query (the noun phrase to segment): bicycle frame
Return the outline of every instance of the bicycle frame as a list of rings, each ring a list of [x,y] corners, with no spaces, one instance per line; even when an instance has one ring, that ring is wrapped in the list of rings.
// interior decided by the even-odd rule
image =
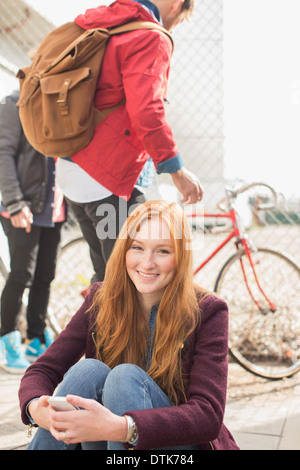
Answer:
[[[260,291],[268,303],[272,312],[276,312],[276,306],[268,297],[262,288],[258,279],[250,248],[245,235],[241,233],[238,221],[238,215],[235,209],[231,207],[228,212],[220,213],[210,213],[196,214],[198,213],[187,214],[188,217],[220,218],[230,219],[233,229],[222,243],[204,260],[194,272],[194,276],[220,251],[234,238],[236,239],[235,245],[238,251],[240,244],[244,249],[245,253],[249,261],[257,285]],[[255,298],[248,281],[244,264],[242,259],[240,259],[241,268],[248,291],[250,295],[262,313],[264,313],[264,310],[257,299]]]
[[[195,213],[187,216],[190,217],[197,217],[202,216],[200,217],[220,218],[224,218],[231,219],[232,223],[233,229],[228,236],[213,252],[213,253],[206,258],[195,271],[194,274],[195,276],[214,256],[234,238],[240,238],[240,231],[237,223],[237,219],[235,210],[231,209],[228,213],[221,214],[208,213],[204,213],[200,215]]]

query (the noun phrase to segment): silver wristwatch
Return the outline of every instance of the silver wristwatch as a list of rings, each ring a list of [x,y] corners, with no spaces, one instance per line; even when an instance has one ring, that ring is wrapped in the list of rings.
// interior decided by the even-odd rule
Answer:
[[[124,415],[126,418],[128,426],[128,430],[126,440],[126,442],[133,445],[137,443],[136,442],[138,438],[138,431],[137,426],[134,420],[131,416],[127,415]]]

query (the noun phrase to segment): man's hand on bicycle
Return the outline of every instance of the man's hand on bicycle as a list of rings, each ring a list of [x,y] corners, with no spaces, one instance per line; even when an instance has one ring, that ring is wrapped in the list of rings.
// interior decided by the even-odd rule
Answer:
[[[203,194],[203,189],[197,177],[191,172],[183,167],[177,172],[171,174],[174,184],[183,196],[180,201],[183,203],[192,204],[201,201]]]

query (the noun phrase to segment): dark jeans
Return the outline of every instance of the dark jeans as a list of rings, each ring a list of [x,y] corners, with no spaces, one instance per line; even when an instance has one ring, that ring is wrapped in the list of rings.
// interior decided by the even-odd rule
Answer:
[[[89,246],[91,259],[95,273],[91,282],[101,282],[104,278],[106,265],[121,227],[126,220],[133,206],[138,205],[146,201],[144,195],[136,188],[134,188],[130,200],[127,202],[114,195],[108,197],[102,200],[88,203],[77,203],[67,199],[68,205],[73,212],[81,228],[82,233]]]
[[[60,243],[62,223],[58,223],[52,228],[48,228],[32,226],[30,233],[26,233],[24,229],[18,229],[13,227],[9,219],[4,218],[0,215],[0,220],[8,240],[10,255],[11,270],[1,296],[1,328],[0,335],[3,336],[17,329],[19,316],[22,308],[22,299],[25,288],[29,288],[29,294],[27,312],[27,320],[28,328],[27,335],[28,339],[38,338],[44,343],[44,331],[46,323],[46,317],[50,293],[50,285],[54,278],[55,272],[57,255]]]

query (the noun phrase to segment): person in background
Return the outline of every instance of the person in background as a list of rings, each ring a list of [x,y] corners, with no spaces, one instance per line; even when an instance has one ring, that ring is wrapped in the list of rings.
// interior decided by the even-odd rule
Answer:
[[[0,335],[2,355],[4,359],[2,366],[6,371],[14,373],[23,373],[30,364],[26,356],[33,360],[41,355],[53,341],[53,331],[46,327],[46,317],[50,291],[50,286],[55,274],[56,261],[61,237],[61,228],[65,219],[65,208],[63,195],[57,188],[55,182],[55,161],[40,154],[31,147],[23,133],[17,106],[19,93],[15,92],[6,98],[0,106],[0,190],[1,194],[0,219],[4,232],[8,240],[10,259],[10,272],[1,295],[1,326]],[[22,308],[22,299],[25,288],[29,288],[28,302],[26,315],[27,323],[27,342],[25,355],[21,346],[22,340],[19,328],[19,320]]]
[[[94,284],[82,306],[52,345],[26,372],[21,382],[19,393],[23,423],[39,426],[28,450],[75,450],[78,442],[84,450],[164,449],[207,450],[216,449],[237,450],[238,446],[223,422],[226,398],[228,363],[228,309],[224,301],[194,283],[190,226],[179,205],[162,201],[149,201],[139,206],[132,212],[120,233],[108,262],[104,282]],[[69,403],[80,408],[73,411],[57,411],[49,405],[48,398],[56,390],[56,396],[66,397]]]
[[[140,29],[111,37],[108,43],[102,65],[95,96],[95,106],[101,111],[107,108],[123,103],[96,126],[93,138],[89,145],[70,158],[59,158],[57,170],[58,183],[63,192],[79,223],[84,237],[88,243],[95,273],[92,281],[103,281],[105,273],[105,267],[119,231],[131,210],[137,205],[145,201],[145,197],[136,183],[143,168],[150,156],[158,173],[170,173],[174,184],[182,195],[182,202],[195,203],[202,198],[203,190],[197,177],[185,168],[183,159],[177,148],[171,128],[166,119],[165,112],[165,103],[173,46],[170,38],[162,31]],[[118,0],[110,5],[90,9],[75,19],[75,23],[84,29],[101,27],[110,28],[134,21],[145,21],[163,25],[169,32],[179,23],[192,15],[195,0]]]

